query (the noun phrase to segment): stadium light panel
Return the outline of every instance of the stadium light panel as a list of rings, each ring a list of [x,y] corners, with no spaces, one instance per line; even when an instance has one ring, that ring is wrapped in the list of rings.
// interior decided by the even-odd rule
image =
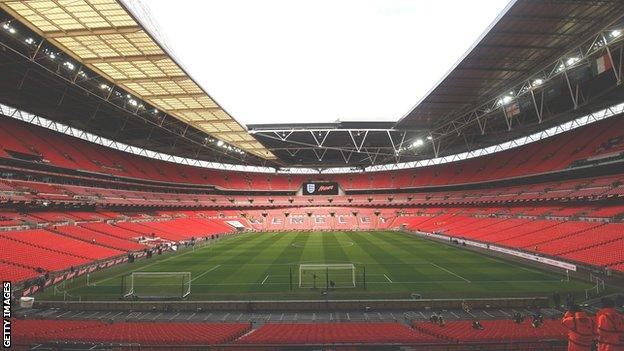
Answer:
[[[510,96],[505,96],[500,99],[499,98],[498,104],[501,105],[505,105],[512,101],[513,98]]]
[[[615,38],[620,36],[621,35],[621,31],[619,30],[613,30],[613,32],[612,30],[610,34],[611,36],[611,37]]]
[[[572,58],[568,58],[566,62],[567,66],[571,66],[577,63],[580,59],[577,57],[570,57]]]

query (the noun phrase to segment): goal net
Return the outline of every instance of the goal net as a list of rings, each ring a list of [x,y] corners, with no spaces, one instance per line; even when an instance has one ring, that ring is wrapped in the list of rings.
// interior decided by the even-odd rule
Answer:
[[[355,267],[353,264],[301,264],[299,267],[299,288],[353,288],[356,286]]]
[[[122,286],[122,297],[127,298],[166,299],[181,298],[187,297],[191,292],[191,272],[133,272],[123,277]]]

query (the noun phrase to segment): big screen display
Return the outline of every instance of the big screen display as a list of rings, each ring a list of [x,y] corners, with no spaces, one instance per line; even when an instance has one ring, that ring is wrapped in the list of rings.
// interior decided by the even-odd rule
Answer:
[[[339,195],[338,183],[332,182],[308,182],[303,184],[303,195]]]

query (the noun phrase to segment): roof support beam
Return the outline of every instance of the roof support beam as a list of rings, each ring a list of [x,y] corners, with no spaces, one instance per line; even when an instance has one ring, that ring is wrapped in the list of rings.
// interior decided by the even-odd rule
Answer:
[[[105,57],[95,58],[88,58],[82,59],[83,63],[87,64],[108,63],[122,62],[131,61],[158,61],[162,60],[169,59],[168,55],[164,54],[154,54],[152,55],[144,55],[122,56]]]
[[[119,84],[137,83],[141,83],[164,82],[177,82],[181,81],[190,80],[190,78],[186,76],[163,76],[161,77],[150,77],[136,78],[120,79],[116,79],[115,82]]]
[[[167,112],[170,113],[184,113],[193,112],[197,113],[202,112],[208,112],[217,110],[221,110],[221,108],[216,106],[214,107],[207,107],[197,108],[177,109],[168,109]],[[223,120],[226,121],[228,120]]]
[[[155,99],[174,98],[180,98],[178,97],[187,98],[201,98],[206,96],[206,94],[204,93],[173,93],[169,94],[164,94],[146,95],[142,95],[144,99]]]
[[[83,29],[62,31],[58,31],[46,32],[45,34],[47,38],[71,37],[86,36],[92,36],[114,34],[129,34],[138,32],[143,30],[139,25],[135,25],[133,26],[111,27],[88,29]]]

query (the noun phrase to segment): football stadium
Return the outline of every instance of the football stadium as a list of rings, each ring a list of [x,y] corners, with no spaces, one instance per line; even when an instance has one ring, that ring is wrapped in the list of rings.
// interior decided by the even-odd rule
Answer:
[[[3,348],[21,350],[490,350],[543,351],[624,350],[624,4],[618,0],[515,0],[502,2],[476,31],[481,35],[450,38],[439,29],[455,25],[451,9],[412,32],[402,21],[412,22],[417,6],[435,6],[419,1],[381,1],[375,13],[388,21],[356,24],[374,2],[323,3],[295,2],[267,11],[294,27],[275,25],[260,8],[274,4],[226,2],[240,18],[218,12],[218,1],[60,0],[0,0],[0,273],[3,283]],[[316,41],[338,53],[320,61],[343,62],[342,54],[360,55],[358,45],[365,45],[374,62],[392,41],[381,33],[362,42],[345,34],[379,32],[397,26],[400,38],[433,38],[440,48],[416,47],[415,55],[439,61],[443,73],[428,84],[423,70],[392,87],[371,81],[399,70],[399,57],[358,71],[358,77],[333,73],[320,77],[328,91],[299,102],[319,72],[303,63],[282,64]],[[280,109],[255,104],[281,84],[247,73],[268,56],[275,63],[262,71],[301,82],[302,87],[287,86],[273,103],[289,109],[284,119],[249,119],[254,114],[280,115]],[[461,14],[467,29],[491,1],[449,2],[466,7]],[[277,55],[277,45],[248,45],[270,27],[289,51]],[[164,35],[175,18],[200,32]],[[378,114],[374,95],[401,111]],[[460,41],[460,54],[443,51],[454,41]],[[344,81],[354,84],[344,95],[338,93]],[[346,119],[342,104],[357,105]],[[424,89],[420,96],[408,86],[419,83]],[[404,95],[408,108],[402,112],[398,99]],[[197,22],[205,12],[208,23]]]

